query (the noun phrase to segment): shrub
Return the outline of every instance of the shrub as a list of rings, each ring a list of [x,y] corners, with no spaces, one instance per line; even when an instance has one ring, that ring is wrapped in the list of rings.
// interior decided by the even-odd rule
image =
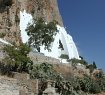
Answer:
[[[3,37],[7,34],[5,33],[0,33],[0,38],[5,38]]]
[[[22,44],[19,46],[14,46],[6,45],[3,49],[6,55],[4,59],[2,60],[4,64],[5,62],[5,65],[9,66],[8,65],[12,66],[11,67],[10,71],[11,70],[20,72],[24,72],[22,71],[27,72],[28,72],[29,67],[28,69],[29,65],[32,65],[32,62],[28,56],[27,56],[30,51],[30,49],[26,44]]]
[[[11,65],[7,64],[9,65],[3,64],[5,63],[0,62],[0,74],[2,75],[6,75],[10,77],[13,77],[13,72],[12,74],[11,67],[12,69]]]
[[[77,65],[79,63],[87,66],[88,62],[87,62],[83,59],[79,60],[79,59],[74,58],[72,59],[68,59],[67,61],[72,63],[72,65]]]
[[[33,65],[33,68],[31,72],[30,73],[31,78],[35,79],[46,80],[50,80],[48,79],[52,80],[56,80],[57,76],[58,76],[57,72],[53,69],[53,65],[51,64],[45,63],[41,63],[43,64],[37,64]]]
[[[81,78],[72,76],[71,77],[68,81],[66,80],[56,80],[56,86],[55,87],[57,88],[57,92],[61,94],[62,95],[83,95],[79,93],[81,93],[81,91],[85,93],[86,94],[87,93],[94,94],[99,93],[103,91],[105,91],[105,78],[103,78],[99,80],[95,80],[93,79],[89,76],[85,75],[85,76]]]
[[[60,58],[65,59],[69,59],[69,56],[66,54],[62,54],[61,53]]]

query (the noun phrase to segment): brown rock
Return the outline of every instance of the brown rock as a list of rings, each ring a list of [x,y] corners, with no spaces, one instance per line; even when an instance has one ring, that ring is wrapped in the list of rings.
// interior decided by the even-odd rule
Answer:
[[[58,7],[57,0],[0,0],[0,6],[1,4],[0,9],[0,33],[2,32],[6,33],[6,36],[3,38],[9,42],[14,43],[16,43],[18,46],[21,42],[20,29],[19,22],[20,24],[20,11],[26,10],[29,14],[30,12],[34,18],[36,18],[40,17],[44,18],[46,22],[49,22],[55,20],[57,21],[59,25],[63,26],[62,18],[61,18]]]

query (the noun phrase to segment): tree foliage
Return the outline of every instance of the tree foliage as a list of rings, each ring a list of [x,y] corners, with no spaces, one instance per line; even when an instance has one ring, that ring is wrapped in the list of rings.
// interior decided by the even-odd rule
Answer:
[[[54,40],[54,35],[56,35],[57,31],[58,31],[56,26],[57,22],[55,21],[54,21],[47,23],[41,18],[37,19],[34,19],[32,23],[33,24],[29,24],[26,30],[29,37],[30,37],[28,42],[30,46],[34,46],[39,53],[40,51],[40,46],[43,46],[44,44],[44,48],[48,50],[49,52],[51,44]]]
[[[56,80],[56,79],[58,76],[57,72],[53,69],[53,65],[51,64],[45,63],[41,63],[43,64],[37,64],[33,65],[33,68],[31,72],[30,71],[31,78],[36,79],[38,79],[42,81],[49,80]]]
[[[53,68],[53,65],[47,63],[43,63],[41,64],[35,64],[30,74],[31,76],[31,78],[37,79],[41,80],[40,89],[39,93],[40,93],[44,92],[42,91],[45,90],[46,85],[46,81],[49,80],[51,80],[55,82],[55,86],[57,93],[59,93],[61,95],[86,95],[86,93],[95,94],[95,93],[99,93],[103,91],[105,91],[105,78],[103,77],[99,78],[101,79],[96,80],[91,77],[92,76],[84,75],[84,76],[80,78],[81,77],[78,77],[71,75],[69,79],[67,81],[64,77],[63,78],[61,74],[56,72]],[[43,94],[39,94],[41,95]]]
[[[5,33],[0,33],[0,38],[5,38],[3,37],[7,34]]]
[[[85,67],[90,70],[90,72],[91,74],[94,70],[95,69],[98,67],[96,65],[94,61],[93,64],[90,64]]]
[[[69,59],[69,56],[66,54],[62,54],[61,53],[60,58],[65,59]]]
[[[68,59],[67,61],[72,63],[72,65],[76,65],[75,66],[79,63],[87,66],[88,65],[88,61],[87,63],[84,59],[79,60],[79,59],[74,58],[72,59]]]
[[[59,95],[88,95],[85,93],[94,94],[99,93],[103,91],[105,91],[105,79],[103,76],[102,78],[98,80],[94,80],[92,77],[85,75],[85,76],[81,78],[72,76],[71,77],[68,81],[66,80],[62,80],[58,81],[57,79],[55,87],[57,88],[57,92],[61,94]]]
[[[64,50],[63,44],[62,43],[60,39],[59,41],[59,47],[58,48],[62,50]]]
[[[26,45],[28,44],[21,44],[20,46],[16,46],[6,45],[3,49],[3,50],[5,53],[5,57],[2,62],[7,65],[9,64],[11,66],[11,70],[20,72],[24,71],[28,71],[27,68],[28,70],[27,66],[32,63],[32,62],[28,56],[27,56],[30,51],[30,48]]]
[[[97,67],[95,62],[93,60],[93,66],[95,70]]]

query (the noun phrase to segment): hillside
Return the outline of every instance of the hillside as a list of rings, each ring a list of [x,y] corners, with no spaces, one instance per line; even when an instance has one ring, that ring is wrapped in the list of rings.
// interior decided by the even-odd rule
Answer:
[[[105,75],[102,70],[97,68],[97,67],[94,61],[92,64],[86,62],[84,58],[79,56],[78,50],[72,37],[66,30],[64,27],[62,19],[59,10],[57,2],[57,0],[0,0],[0,95],[104,95],[105,89]]]

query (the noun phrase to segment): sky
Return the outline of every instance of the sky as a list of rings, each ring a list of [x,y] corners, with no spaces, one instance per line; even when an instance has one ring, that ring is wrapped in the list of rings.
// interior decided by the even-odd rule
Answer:
[[[65,26],[67,31],[73,38],[75,42],[79,52],[80,56],[81,56],[87,61],[90,63],[93,63],[94,60],[96,64],[99,69],[103,69],[105,73],[105,0],[58,0],[59,9]]]

